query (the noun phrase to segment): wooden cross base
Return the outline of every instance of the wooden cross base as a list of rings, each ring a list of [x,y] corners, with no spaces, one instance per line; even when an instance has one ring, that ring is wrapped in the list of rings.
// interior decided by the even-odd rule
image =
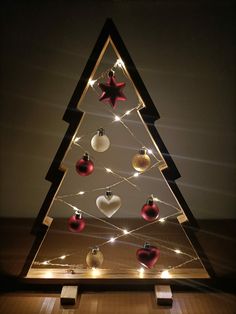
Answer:
[[[171,287],[168,285],[155,285],[155,296],[157,304],[162,305],[164,305],[171,306],[173,302],[172,295]]]
[[[77,299],[78,287],[79,286],[63,286],[62,289],[60,298],[61,304],[62,305],[75,305]]]

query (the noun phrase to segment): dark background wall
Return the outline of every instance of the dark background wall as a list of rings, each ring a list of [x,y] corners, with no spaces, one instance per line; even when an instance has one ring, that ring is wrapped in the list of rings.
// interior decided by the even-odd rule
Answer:
[[[177,182],[194,215],[198,218],[235,218],[235,177],[236,172],[235,155],[235,21],[233,1],[118,1],[48,1],[44,3],[33,1],[9,1],[2,5],[1,14],[1,139],[1,210],[1,216],[35,217],[50,185],[44,179],[56,151],[64,135],[67,124],[61,120],[64,112],[99,33],[107,17],[112,17],[162,118],[157,123],[157,127],[182,176]]]

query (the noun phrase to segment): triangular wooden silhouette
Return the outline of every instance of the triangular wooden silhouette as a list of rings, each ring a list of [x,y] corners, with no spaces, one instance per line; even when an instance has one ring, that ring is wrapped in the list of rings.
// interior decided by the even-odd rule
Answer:
[[[78,109],[78,104],[82,101],[83,97],[86,93],[89,86],[88,81],[94,74],[106,50],[108,44],[111,44],[118,57],[124,62],[125,66],[137,92],[145,106],[140,113],[148,129],[160,150],[168,167],[164,168],[162,172],[169,186],[180,205],[184,213],[177,218],[197,254],[200,257],[205,273],[201,278],[208,278],[207,272],[212,277],[214,272],[205,254],[194,233],[198,226],[175,181],[180,175],[153,122],[159,119],[159,114],[151,98],[148,93],[140,76],[120,36],[112,20],[107,19],[87,63],[66,110],[63,118],[69,125],[64,137],[52,163],[46,176],[46,180],[51,181],[51,186],[42,205],[33,227],[32,232],[35,236],[35,240],[22,270],[21,276],[26,277],[42,244],[53,219],[48,216],[50,207],[59,188],[65,174],[65,170],[61,164],[73,138],[84,113]]]

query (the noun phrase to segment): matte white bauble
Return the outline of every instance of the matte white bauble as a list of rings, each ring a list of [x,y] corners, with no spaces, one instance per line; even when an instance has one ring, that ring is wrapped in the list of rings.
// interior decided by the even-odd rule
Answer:
[[[98,152],[103,152],[107,150],[110,146],[110,141],[108,137],[106,136],[103,128],[99,128],[97,132],[93,137],[91,140],[91,145],[94,150]]]
[[[113,195],[111,191],[107,191],[104,197],[104,195],[99,196],[96,200],[96,204],[98,208],[103,214],[109,218],[113,216],[121,206],[121,199],[119,196],[115,195]]]

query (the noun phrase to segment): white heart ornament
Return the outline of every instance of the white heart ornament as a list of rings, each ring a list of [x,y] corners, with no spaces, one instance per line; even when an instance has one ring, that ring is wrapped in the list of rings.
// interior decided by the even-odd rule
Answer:
[[[99,209],[103,214],[109,218],[116,213],[116,212],[121,206],[121,199],[119,196],[115,195],[109,196],[109,197],[102,195],[96,199],[96,204]]]

